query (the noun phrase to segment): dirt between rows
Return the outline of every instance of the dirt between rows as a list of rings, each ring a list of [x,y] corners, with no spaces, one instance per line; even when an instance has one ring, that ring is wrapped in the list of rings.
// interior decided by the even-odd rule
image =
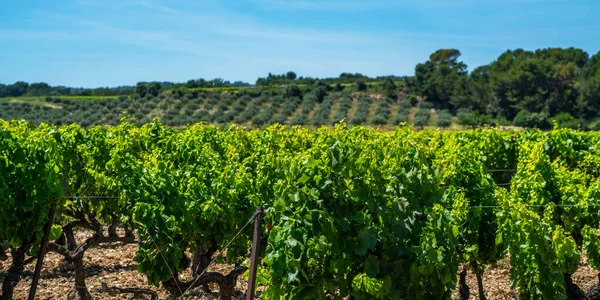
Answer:
[[[151,289],[157,292],[160,299],[167,299],[168,295],[164,290],[148,284],[146,277],[137,271],[137,263],[133,260],[137,246],[136,244],[101,244],[99,248],[89,249],[86,253],[84,259],[86,274],[86,285],[95,299],[128,299],[132,294],[110,294],[100,290],[103,283],[111,287],[134,287]],[[40,281],[37,290],[36,299],[66,299],[74,284],[74,269],[63,262],[62,256],[55,253],[48,253],[45,258]],[[517,299],[517,289],[510,289],[510,266],[507,258],[486,269],[483,278],[485,292],[487,299]],[[598,282],[597,272],[590,267],[583,254],[580,267],[572,277],[575,283],[585,290]],[[24,277],[15,288],[14,299],[27,299],[35,262],[26,266]],[[468,272],[467,281],[470,288],[470,299],[478,299],[477,281],[474,273]],[[234,266],[219,264],[215,264],[209,270],[227,274]],[[10,258],[5,261],[0,261],[0,268],[3,280],[4,273],[10,265]],[[79,232],[75,235],[79,243],[91,235],[91,232]],[[246,281],[240,278],[235,289],[245,292],[247,287]],[[458,292],[456,289],[452,295],[452,299],[458,299]],[[188,273],[181,274],[188,280],[192,274]],[[217,290],[216,285],[212,290]]]

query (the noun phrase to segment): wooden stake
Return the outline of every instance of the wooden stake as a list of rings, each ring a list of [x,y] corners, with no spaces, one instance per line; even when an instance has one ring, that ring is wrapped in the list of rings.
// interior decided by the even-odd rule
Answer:
[[[55,208],[53,207],[50,209],[48,222],[46,223],[44,235],[42,239],[39,251],[31,285],[29,293],[28,300],[34,300],[43,262],[48,241],[53,222],[55,212]]]
[[[256,277],[259,260],[260,246],[261,228],[264,211],[262,207],[258,206],[256,209],[255,218],[255,222],[253,240],[251,255],[250,266],[250,271],[248,283],[248,288],[246,294],[246,300],[253,300],[256,286]]]

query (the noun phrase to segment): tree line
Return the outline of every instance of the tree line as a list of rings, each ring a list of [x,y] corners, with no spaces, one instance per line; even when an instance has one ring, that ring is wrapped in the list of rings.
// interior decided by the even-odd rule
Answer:
[[[474,111],[481,117],[483,123],[494,119],[500,123],[504,122],[526,127],[548,128],[552,118],[575,126],[600,117],[600,53],[590,57],[584,50],[573,48],[548,48],[532,51],[520,49],[506,51],[490,64],[478,67],[469,73],[466,64],[459,60],[461,53],[456,49],[441,49],[432,54],[429,60],[416,66],[415,76],[405,80],[410,90],[438,108],[448,109],[456,114]]]

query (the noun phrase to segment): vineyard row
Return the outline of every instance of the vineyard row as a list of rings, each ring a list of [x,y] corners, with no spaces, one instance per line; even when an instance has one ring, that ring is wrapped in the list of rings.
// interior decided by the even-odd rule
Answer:
[[[1,299],[10,299],[28,257],[37,256],[49,214],[54,211],[47,250],[58,254],[75,266],[74,292],[84,299],[92,298],[86,286],[83,259],[86,251],[103,243],[138,243],[134,260],[149,282],[176,296],[193,289],[207,290],[217,283],[221,299],[231,299],[237,278],[246,272],[252,229],[245,226],[258,205],[265,208],[262,261],[257,275],[264,299],[396,299],[448,299],[454,289],[462,289],[456,278],[460,266],[475,273],[480,281],[485,268],[510,254],[511,279],[518,288],[520,299],[566,299],[577,287],[571,279],[584,252],[591,267],[600,271],[600,242],[598,232],[600,221],[600,133],[569,130],[539,131],[503,131],[492,129],[457,131],[413,131],[405,128],[383,131],[356,126],[348,129],[343,123],[331,129],[288,128],[273,126],[260,130],[192,125],[181,130],[165,127],[156,120],[139,128],[132,123],[85,129],[75,125],[57,127],[43,124],[37,127],[23,121],[0,122],[0,237],[13,259],[3,285]],[[243,228],[221,259],[236,266],[231,273],[203,272],[227,242]],[[77,243],[73,234],[82,228],[96,233],[82,243]],[[380,104],[377,110],[388,116],[388,105]],[[104,195],[115,199],[99,199],[90,195]],[[297,104],[301,111],[307,100]]]

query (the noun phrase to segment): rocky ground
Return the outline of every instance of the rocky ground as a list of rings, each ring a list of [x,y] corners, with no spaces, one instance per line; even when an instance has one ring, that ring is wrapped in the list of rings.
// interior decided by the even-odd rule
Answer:
[[[112,294],[102,291],[102,284],[117,287],[134,287],[150,289],[156,291],[161,299],[166,299],[167,295],[164,290],[148,285],[146,277],[137,271],[137,265],[133,260],[137,246],[133,244],[105,244],[98,248],[88,250],[85,255],[84,262],[87,276],[86,283],[91,293],[95,299],[126,299],[132,294]],[[37,293],[36,299],[66,299],[67,295],[74,285],[74,272],[71,267],[63,263],[62,257],[54,253],[50,253],[46,256]],[[484,275],[484,288],[487,299],[517,299],[517,291],[510,288],[508,259],[504,259],[494,266],[487,268]],[[584,256],[581,266],[573,276],[573,281],[585,290],[598,282],[597,274],[588,264]],[[34,263],[27,265],[24,279],[16,286],[14,299],[27,299],[34,267]],[[477,283],[475,275],[469,271],[467,282],[470,288],[471,299],[477,299]],[[232,266],[216,264],[210,270],[227,273],[231,270]],[[10,264],[10,258],[5,261],[0,261],[0,271],[5,272]],[[246,282],[241,278],[238,283],[237,290],[246,291]],[[90,232],[78,233],[77,239],[83,241]],[[453,294],[453,299],[457,299],[458,293],[456,290]]]

